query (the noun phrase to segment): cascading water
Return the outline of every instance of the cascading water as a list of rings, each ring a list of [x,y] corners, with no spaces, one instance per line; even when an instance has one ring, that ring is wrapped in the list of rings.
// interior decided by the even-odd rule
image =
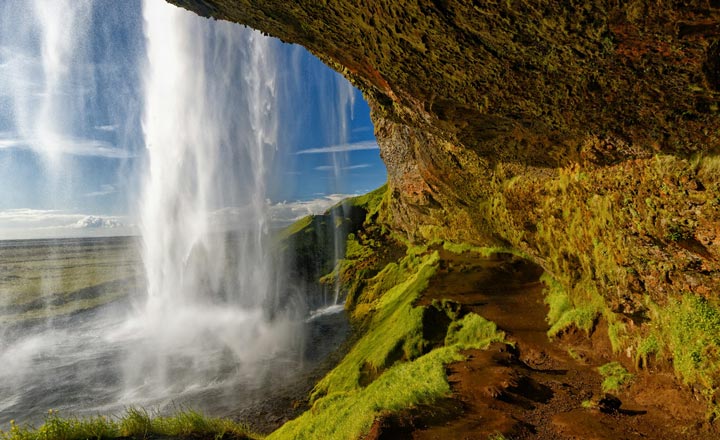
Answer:
[[[349,129],[348,119],[352,119],[352,113],[354,106],[355,89],[348,83],[338,83],[337,89],[338,99],[337,101],[338,105],[337,111],[333,113],[338,115],[339,129],[338,144],[343,145],[348,144],[350,127]],[[341,194],[345,192],[343,185],[344,169],[347,162],[347,152],[336,152],[332,154],[332,158],[334,193]],[[345,238],[346,232],[341,229],[336,227],[334,237],[334,266],[337,268],[340,261],[345,256]],[[340,305],[340,293],[341,287],[339,277],[340,273],[336,273],[336,278],[334,284],[334,296],[332,306],[336,306]],[[337,211],[332,210],[332,220],[334,224],[338,224]],[[347,217],[348,212],[345,212],[343,207],[342,217]],[[347,114],[349,109],[350,115]]]
[[[299,344],[294,335],[299,335],[288,312],[277,308],[279,269],[269,253],[267,180],[276,146],[278,123],[276,99],[276,42],[238,26],[201,20],[163,2],[145,1],[144,8],[148,61],[145,77],[145,112],[143,127],[150,160],[141,209],[143,258],[147,280],[147,302],[132,323],[141,337],[126,364],[128,397],[149,393],[155,396],[169,386],[175,389],[218,380],[225,375],[243,373],[258,375],[252,365]],[[229,356],[234,368],[227,370]]]

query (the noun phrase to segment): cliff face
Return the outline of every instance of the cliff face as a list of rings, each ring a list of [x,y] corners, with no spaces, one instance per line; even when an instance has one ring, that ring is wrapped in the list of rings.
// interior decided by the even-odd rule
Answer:
[[[569,319],[582,328],[602,317],[608,322],[613,347],[637,358],[649,354],[642,349],[648,319],[662,319],[655,308],[689,295],[715,300],[720,292],[720,113],[720,1],[695,1],[561,2],[511,1],[493,2],[404,1],[342,2],[337,1],[209,0],[169,0],[198,14],[242,23],[289,42],[301,44],[350,79],[369,100],[382,156],[388,168],[391,198],[384,221],[416,240],[439,238],[482,244],[501,244],[520,250],[542,265],[564,287],[568,310],[578,312]]]

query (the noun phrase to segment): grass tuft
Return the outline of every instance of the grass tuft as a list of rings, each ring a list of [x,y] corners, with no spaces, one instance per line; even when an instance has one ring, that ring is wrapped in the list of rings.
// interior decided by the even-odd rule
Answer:
[[[489,321],[474,313],[470,313],[460,320],[452,322],[448,329],[445,341],[445,346],[455,346],[462,350],[472,348],[486,349],[492,342],[503,342],[505,338],[505,333],[499,330],[494,322]]]
[[[565,330],[573,326],[584,331],[589,334],[593,328],[598,317],[602,312],[604,307],[604,303],[601,297],[593,298],[589,301],[577,304],[573,304],[571,298],[563,286],[549,275],[545,272],[540,279],[546,286],[545,303],[549,306],[549,310],[547,318],[550,328],[547,333],[549,337],[553,338]]]
[[[145,409],[129,408],[121,418],[98,416],[84,418],[68,417],[61,417],[56,411],[50,410],[43,424],[37,428],[18,425],[12,420],[9,431],[0,431],[0,440],[62,440],[117,439],[123,438],[144,439],[162,437],[196,439],[256,439],[260,437],[252,433],[244,426],[227,419],[209,418],[196,411],[183,411],[171,416],[150,415]]]
[[[603,392],[613,392],[617,391],[634,377],[633,374],[629,373],[619,362],[611,362],[598,367],[598,371],[603,377],[602,388]]]

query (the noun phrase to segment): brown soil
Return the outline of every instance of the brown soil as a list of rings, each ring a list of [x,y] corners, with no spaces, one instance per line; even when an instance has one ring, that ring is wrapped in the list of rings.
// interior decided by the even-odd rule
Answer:
[[[716,428],[705,422],[705,406],[667,372],[636,371],[626,362],[635,376],[630,386],[620,392],[615,401],[601,392],[602,379],[597,370],[598,366],[615,359],[611,352],[606,330],[598,328],[589,339],[583,332],[571,332],[553,343],[547,338],[546,307],[543,302],[542,285],[538,280],[542,269],[522,259],[506,255],[485,259],[467,252],[461,255],[443,252],[440,270],[419,302],[425,305],[436,299],[448,299],[461,304],[464,312],[475,312],[496,323],[514,345],[495,344],[485,351],[469,350],[466,360],[449,365],[446,372],[454,394],[435,408],[421,408],[377,420],[368,438],[379,439],[484,439],[501,434],[507,438],[520,439],[712,439],[720,438]],[[595,408],[583,408],[583,401],[593,401]]]

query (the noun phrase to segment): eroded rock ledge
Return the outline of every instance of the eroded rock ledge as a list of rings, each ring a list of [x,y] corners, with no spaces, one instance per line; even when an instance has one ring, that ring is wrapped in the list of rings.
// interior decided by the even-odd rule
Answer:
[[[576,327],[593,326],[601,316],[607,323],[614,350],[647,365],[654,359],[647,321],[664,319],[659,309],[677,307],[688,298],[716,300],[720,291],[720,76],[720,1],[549,2],[529,1],[472,2],[378,0],[373,2],[241,0],[168,0],[203,15],[238,22],[307,48],[360,87],[370,104],[377,137],[389,174],[390,198],[384,221],[416,240],[439,238],[478,244],[503,244],[525,253],[551,273],[565,291],[567,308]],[[720,383],[717,377],[683,376],[688,383],[703,381],[714,390]],[[657,346],[679,344],[683,341],[655,341]],[[703,363],[710,353],[697,353]]]

